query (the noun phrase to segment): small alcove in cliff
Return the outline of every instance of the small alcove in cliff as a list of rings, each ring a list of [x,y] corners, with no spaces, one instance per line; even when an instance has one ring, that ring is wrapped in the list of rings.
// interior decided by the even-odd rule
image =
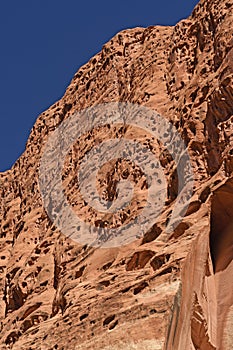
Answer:
[[[230,179],[223,185],[218,188],[213,194],[211,208],[211,220],[210,243],[210,247],[211,255],[215,272],[218,272],[227,268],[227,267],[231,262],[233,258],[233,179]]]

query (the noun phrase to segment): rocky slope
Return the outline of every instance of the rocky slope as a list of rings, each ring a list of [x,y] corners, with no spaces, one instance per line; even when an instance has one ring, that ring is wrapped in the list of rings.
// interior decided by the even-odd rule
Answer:
[[[63,98],[39,116],[32,130],[24,153],[10,170],[0,174],[0,238],[1,242],[0,265],[0,309],[1,331],[0,348],[19,350],[85,349],[116,350],[126,349],[207,350],[211,349],[232,350],[233,305],[232,281],[233,275],[233,216],[232,212],[233,198],[233,83],[233,0],[202,0],[196,7],[190,17],[173,27],[152,26],[148,28],[137,28],[120,32],[94,57],[76,73]],[[177,193],[177,174],[175,165],[165,148],[158,154],[158,146],[148,135],[138,134],[138,138],[154,151],[160,159],[168,184],[166,205],[157,223],[142,237],[129,244],[113,248],[98,248],[79,244],[61,233],[49,218],[43,207],[38,181],[38,171],[43,150],[48,138],[63,120],[67,119],[75,112],[94,105],[115,101],[136,103],[153,109],[172,123],[187,144],[195,176],[194,191],[187,213],[180,224],[169,234],[164,230],[175,204]],[[109,131],[104,127],[82,136],[67,156],[63,172],[63,181],[69,203],[76,203],[76,175],[79,159],[95,145],[97,139],[102,141],[108,137],[108,133],[115,137],[123,137],[127,130],[110,127]],[[137,169],[117,160],[107,166],[107,174],[99,174],[108,199],[114,198],[116,189],[111,183],[121,176],[134,177],[140,185],[141,177]],[[90,212],[76,205],[75,209],[91,220]],[[140,192],[139,199],[144,197]]]

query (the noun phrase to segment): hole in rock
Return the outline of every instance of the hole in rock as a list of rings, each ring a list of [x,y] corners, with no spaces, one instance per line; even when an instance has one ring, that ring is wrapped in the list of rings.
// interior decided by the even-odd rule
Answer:
[[[189,224],[185,222],[181,222],[174,230],[174,231],[170,238],[172,238],[176,239],[183,235],[186,230],[190,227],[190,224]]]
[[[88,314],[87,313],[80,316],[80,321],[81,321],[88,317]]]
[[[210,250],[213,263],[214,271],[217,272],[226,269],[231,262],[233,258],[233,195],[233,179],[231,179],[213,193],[211,208],[211,218],[210,241]]]
[[[142,240],[142,245],[150,242],[155,240],[162,232],[162,229],[158,226],[156,225],[158,224],[154,224],[145,234]]]
[[[157,256],[150,262],[152,263],[150,263],[154,271],[158,270],[160,268],[165,264],[167,263],[170,258],[170,254],[164,254]]]
[[[144,281],[141,283],[134,289],[133,294],[136,295],[142,291],[144,289],[150,285],[146,282]]]
[[[200,209],[201,205],[201,202],[199,200],[195,200],[197,201],[194,201],[190,203],[188,208],[185,214],[185,216],[188,216],[196,212]]]
[[[107,325],[115,319],[115,315],[110,315],[112,316],[108,316],[103,322],[103,326]]]
[[[110,281],[108,280],[103,280],[105,281],[100,281],[99,284],[104,286],[107,287],[110,285]]]
[[[144,268],[148,261],[153,257],[155,253],[153,251],[149,250],[145,250],[143,251],[135,252],[132,257],[128,262],[126,266],[126,271],[130,271],[138,269]]]
[[[109,262],[104,265],[103,264],[102,270],[106,271],[109,267],[110,268],[114,261],[110,261],[112,262]]]
[[[206,201],[209,196],[211,192],[211,191],[209,187],[206,187],[201,193],[199,197],[199,198],[202,203],[206,202]]]
[[[75,279],[80,278],[82,276],[86,266],[82,266],[78,271],[76,271],[75,275]]]

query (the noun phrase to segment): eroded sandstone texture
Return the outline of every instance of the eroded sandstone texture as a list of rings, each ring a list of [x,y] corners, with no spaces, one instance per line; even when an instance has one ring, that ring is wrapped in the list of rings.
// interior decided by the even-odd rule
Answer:
[[[32,130],[24,153],[10,170],[0,174],[0,220],[1,225],[0,288],[1,349],[27,350],[31,349],[108,350],[134,349],[139,350],[160,349],[173,350],[231,350],[233,342],[233,294],[232,289],[233,267],[232,259],[233,253],[233,130],[233,0],[202,0],[188,19],[183,20],[174,27],[152,26],[148,28],[137,28],[119,33],[93,58],[76,73],[63,98],[39,116]],[[186,215],[175,231],[168,235],[164,229],[175,203],[177,192],[177,176],[174,163],[165,148],[158,153],[159,145],[145,134],[137,136],[159,156],[168,184],[166,206],[157,223],[143,237],[128,245],[116,248],[100,249],[87,246],[82,246],[61,234],[49,219],[43,207],[38,184],[38,169],[44,146],[48,137],[58,125],[76,111],[101,103],[112,101],[127,101],[151,107],[172,122],[187,143],[195,175],[195,185],[192,200]],[[63,174],[64,188],[71,204],[78,210],[76,194],[76,178],[78,159],[99,140],[104,140],[109,133],[103,128],[83,136],[67,156]],[[117,179],[131,176],[139,186],[139,200],[144,192],[143,178],[139,170],[126,162],[119,160],[110,164],[99,176],[101,188],[109,200],[114,199]],[[121,137],[128,131],[123,128],[108,131],[115,137]],[[82,215],[90,220],[90,212],[84,207]],[[132,211],[140,209],[133,206]]]

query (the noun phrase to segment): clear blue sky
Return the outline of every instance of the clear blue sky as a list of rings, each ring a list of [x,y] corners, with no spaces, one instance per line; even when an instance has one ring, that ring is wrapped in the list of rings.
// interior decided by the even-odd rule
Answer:
[[[1,45],[0,58],[0,116],[1,120],[0,137],[0,172],[10,168],[23,151],[31,129],[38,115],[61,97],[75,72],[94,55],[101,50],[104,43],[121,30],[138,26],[146,27],[150,25],[174,25],[181,19],[187,17],[198,2],[197,0],[121,0],[114,1],[106,0],[93,1],[66,0],[9,0],[0,2],[0,41]]]

